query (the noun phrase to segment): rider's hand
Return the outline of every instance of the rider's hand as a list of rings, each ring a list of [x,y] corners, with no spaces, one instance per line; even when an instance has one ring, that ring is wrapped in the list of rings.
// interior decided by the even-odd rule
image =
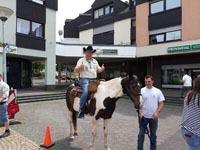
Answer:
[[[83,63],[83,61],[81,65],[79,68],[80,70],[84,70],[84,66],[85,67]]]

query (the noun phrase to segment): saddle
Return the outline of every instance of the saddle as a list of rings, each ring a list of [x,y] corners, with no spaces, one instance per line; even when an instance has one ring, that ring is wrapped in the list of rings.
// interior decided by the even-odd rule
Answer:
[[[84,113],[86,114],[90,112],[91,105],[95,105],[93,104],[97,102],[94,102],[94,95],[96,91],[97,93],[97,89],[101,81],[105,81],[104,79],[100,79],[100,80],[91,81],[89,82],[88,91],[88,97],[86,103],[83,108]],[[79,97],[80,98],[82,94],[83,90],[80,84],[74,87],[73,88],[70,92],[70,95],[75,98],[75,97]]]

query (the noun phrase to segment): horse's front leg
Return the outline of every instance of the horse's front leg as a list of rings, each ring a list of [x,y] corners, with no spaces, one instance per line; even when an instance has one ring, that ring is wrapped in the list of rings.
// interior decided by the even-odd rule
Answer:
[[[92,143],[90,145],[90,150],[94,150],[94,143],[97,132],[97,128],[98,120],[95,119],[95,117],[93,117],[92,124]]]
[[[104,144],[105,150],[111,150],[108,145],[108,127],[109,121],[110,120],[106,119],[104,121]]]

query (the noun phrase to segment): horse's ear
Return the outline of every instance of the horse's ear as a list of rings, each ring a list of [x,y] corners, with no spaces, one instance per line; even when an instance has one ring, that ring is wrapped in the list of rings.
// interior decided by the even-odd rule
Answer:
[[[132,73],[129,73],[129,78],[132,79],[133,79],[133,77]]]

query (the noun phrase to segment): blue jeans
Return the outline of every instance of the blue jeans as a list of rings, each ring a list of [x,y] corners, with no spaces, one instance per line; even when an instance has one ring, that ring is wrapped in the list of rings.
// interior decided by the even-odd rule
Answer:
[[[143,118],[145,119],[145,123],[146,121],[149,125],[150,139],[151,139],[150,142],[150,150],[156,150],[157,138],[156,133],[158,126],[158,120],[148,119],[150,118]],[[137,144],[138,144],[137,148],[139,149],[137,150],[143,150],[144,141],[145,137],[145,132],[144,127],[140,125],[140,122],[139,124],[139,129],[140,129],[139,131]]]
[[[189,131],[182,127],[181,130],[182,135],[188,145],[188,150],[200,150],[200,137],[199,137],[195,135]]]
[[[83,92],[80,99],[80,106],[79,111],[82,109],[86,102],[88,95],[88,86],[90,81],[97,80],[95,79],[91,78],[93,79],[87,78],[83,78],[81,79],[80,80],[80,85],[82,86]]]

